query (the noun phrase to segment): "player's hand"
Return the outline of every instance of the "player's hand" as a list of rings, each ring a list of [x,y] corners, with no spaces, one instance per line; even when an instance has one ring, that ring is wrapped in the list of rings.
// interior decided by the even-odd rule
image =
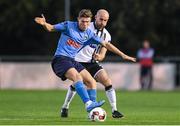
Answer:
[[[136,62],[136,58],[125,55],[124,57],[123,55],[123,59],[128,60],[134,62]]]
[[[37,23],[41,25],[45,25],[46,21],[46,20],[43,14],[41,14],[41,17],[35,17],[35,19],[34,19],[36,23]]]
[[[93,54],[93,59],[97,61],[102,61],[103,59],[103,58],[100,54],[96,53]]]

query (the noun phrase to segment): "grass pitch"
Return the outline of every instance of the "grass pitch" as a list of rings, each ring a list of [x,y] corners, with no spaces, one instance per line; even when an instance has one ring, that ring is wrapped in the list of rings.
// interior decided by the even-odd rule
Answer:
[[[138,124],[145,125],[166,125],[164,124],[176,125],[180,124],[180,92],[176,91],[172,92],[160,92],[154,91],[150,92],[142,91],[135,92],[121,91],[116,90],[117,96],[117,102],[119,110],[126,116],[122,119],[113,119],[111,116],[111,109],[109,103],[107,99],[104,91],[98,91],[98,99],[104,99],[107,101],[103,107],[106,111],[108,116],[105,122],[92,122],[87,119],[87,114],[85,110],[84,104],[81,102],[80,98],[76,95],[70,106],[69,114],[69,118],[60,118],[59,113],[60,107],[63,103],[65,97],[66,91],[58,90],[37,91],[9,90],[0,90],[0,125],[40,125],[38,124],[45,125],[140,125]]]

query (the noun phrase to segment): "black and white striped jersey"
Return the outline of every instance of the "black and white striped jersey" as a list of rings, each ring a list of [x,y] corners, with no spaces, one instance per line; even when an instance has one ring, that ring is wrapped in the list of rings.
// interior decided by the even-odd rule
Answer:
[[[90,44],[92,45],[88,45],[86,46],[78,52],[79,53],[75,56],[75,60],[79,62],[85,62],[87,63],[94,62],[92,56],[93,58],[93,54],[96,53],[98,53],[102,46],[99,44],[100,45],[94,44]],[[95,26],[94,22],[91,22],[90,26],[89,28],[96,34],[101,38],[106,41],[110,42],[111,40],[111,36],[109,32],[104,28],[103,30],[98,30]]]

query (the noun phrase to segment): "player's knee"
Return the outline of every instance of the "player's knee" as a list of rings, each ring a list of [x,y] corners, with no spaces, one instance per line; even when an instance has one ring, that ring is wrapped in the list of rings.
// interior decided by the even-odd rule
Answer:
[[[74,82],[81,81],[82,81],[82,78],[80,74],[76,74],[72,75],[72,78]]]
[[[83,80],[80,74],[77,74],[76,76],[76,80],[78,80],[82,81]]]

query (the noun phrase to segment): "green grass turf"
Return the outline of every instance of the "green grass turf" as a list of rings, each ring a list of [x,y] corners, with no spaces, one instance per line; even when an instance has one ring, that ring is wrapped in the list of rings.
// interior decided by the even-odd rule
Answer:
[[[138,125],[140,124],[145,125],[154,124],[158,125],[171,124],[171,125],[176,124],[180,124],[180,92],[176,91],[172,92],[149,92],[141,91],[135,92],[121,91],[117,91],[117,100],[119,110],[126,116],[122,119],[113,119],[111,116],[111,109],[109,103],[107,99],[104,91],[98,91],[98,99],[105,99],[106,103],[103,107],[106,111],[108,115],[106,122],[92,122],[87,119],[87,113],[85,112],[85,108],[79,97],[76,95],[70,107],[70,112],[68,118],[60,118],[59,115],[60,104],[62,106],[66,91],[59,90],[39,91],[2,90],[0,91],[0,124],[3,125],[7,124],[9,125],[13,124],[14,125],[25,125],[27,124],[32,125],[36,125],[40,124],[45,125],[86,125],[84,124],[91,125],[129,125],[134,124]]]

